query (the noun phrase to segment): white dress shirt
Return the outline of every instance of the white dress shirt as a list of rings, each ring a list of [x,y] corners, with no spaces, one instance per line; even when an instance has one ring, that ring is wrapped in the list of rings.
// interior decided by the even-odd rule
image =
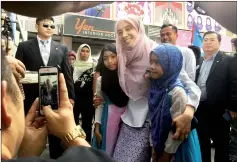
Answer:
[[[45,45],[45,47],[41,42],[41,40],[38,36],[37,34],[37,38],[38,42],[41,55],[43,61],[45,66],[47,66],[49,60],[51,47],[51,42],[52,38],[48,39],[50,40],[45,40],[43,41],[48,41]]]
[[[201,101],[205,101],[207,98],[206,86],[206,82],[210,72],[212,66],[216,56],[219,51],[217,53],[212,56],[212,57],[208,59],[204,59],[202,64],[200,68],[201,68],[200,70],[200,74],[197,81],[197,85],[198,85],[202,93],[201,94]]]
[[[194,81],[195,81],[196,71],[196,60],[195,55],[192,50],[186,47],[183,47],[177,46],[180,50],[182,52],[183,60],[183,69],[185,70],[191,80],[192,79]]]

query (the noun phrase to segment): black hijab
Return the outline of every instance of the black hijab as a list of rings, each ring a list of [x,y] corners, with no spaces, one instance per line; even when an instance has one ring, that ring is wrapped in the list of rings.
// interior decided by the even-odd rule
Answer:
[[[104,52],[107,51],[114,52],[112,53],[117,54],[116,50],[116,46],[113,44],[109,44],[105,45],[101,52],[98,64],[100,64],[100,73],[102,77],[101,84],[101,89],[108,97],[110,101],[114,104],[119,107],[123,107],[127,105],[128,101],[129,98],[127,96],[123,91],[120,86],[119,81],[118,75],[117,73],[117,69],[113,71],[112,71],[105,67],[104,62]]]

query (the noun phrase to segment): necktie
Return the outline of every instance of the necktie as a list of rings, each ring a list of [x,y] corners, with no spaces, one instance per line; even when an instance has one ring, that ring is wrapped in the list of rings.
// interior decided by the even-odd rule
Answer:
[[[41,55],[43,59],[45,66],[47,66],[48,61],[50,52],[48,50],[46,46],[47,42],[48,43],[50,42],[47,40],[40,40],[41,44],[42,44],[41,49]]]
[[[40,40],[40,41],[45,48],[46,46],[46,44],[50,41],[46,40]]]

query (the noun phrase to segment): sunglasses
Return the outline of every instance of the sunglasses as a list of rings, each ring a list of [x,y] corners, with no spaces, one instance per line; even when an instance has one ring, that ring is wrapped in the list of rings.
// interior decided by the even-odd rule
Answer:
[[[46,28],[50,27],[51,29],[55,29],[55,25],[53,25],[43,24],[43,27]]]

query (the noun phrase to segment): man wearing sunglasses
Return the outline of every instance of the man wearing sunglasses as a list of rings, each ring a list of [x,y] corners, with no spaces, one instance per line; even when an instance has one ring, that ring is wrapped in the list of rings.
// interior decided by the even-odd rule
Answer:
[[[31,71],[38,71],[41,66],[54,66],[59,65],[61,69],[59,70],[64,74],[68,91],[68,95],[72,104],[74,105],[74,88],[72,76],[68,58],[68,51],[67,47],[63,45],[52,40],[52,36],[55,30],[54,19],[51,17],[45,17],[43,18],[37,18],[35,26],[37,31],[37,37],[33,39],[23,42],[19,43],[16,54],[16,58],[25,64],[26,70]],[[25,113],[26,115],[34,101],[38,96],[38,82],[33,84],[23,84],[25,95],[25,99],[24,103]],[[49,143],[50,157],[54,159],[58,158],[64,151],[60,145],[60,140],[54,136],[49,135]]]

